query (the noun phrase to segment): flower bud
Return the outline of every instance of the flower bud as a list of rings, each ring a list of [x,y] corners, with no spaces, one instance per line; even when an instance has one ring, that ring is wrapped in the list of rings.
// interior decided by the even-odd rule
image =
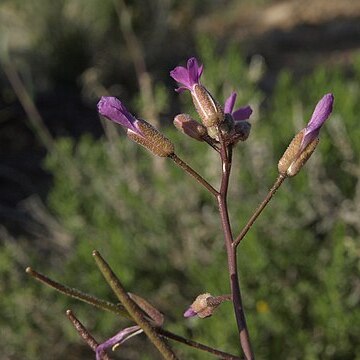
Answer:
[[[203,123],[206,127],[210,127],[218,125],[224,121],[224,112],[221,106],[215,101],[211,95],[206,89],[205,87],[200,84],[196,84],[193,89],[191,93],[194,105]]]
[[[198,317],[203,318],[211,316],[213,311],[212,307],[209,307],[207,303],[207,299],[211,297],[211,293],[206,293],[198,296],[187,311],[184,314],[185,317],[189,317],[197,315]]]
[[[226,136],[228,134],[233,130],[234,130],[234,124],[235,126],[234,120],[231,114],[227,113],[226,112],[224,116],[224,120],[221,124],[219,128],[222,134]]]
[[[219,305],[225,301],[231,300],[231,295],[213,296],[209,293],[205,293],[198,296],[188,309],[184,312],[184,317],[190,317],[197,316],[200,318],[205,318],[211,316],[215,310]]]
[[[249,136],[251,128],[251,124],[247,121],[244,120],[240,121],[235,121],[234,131],[233,136],[231,139],[233,144],[236,144],[239,140],[242,141],[246,141]]]
[[[314,151],[319,141],[319,137],[314,139],[302,150],[302,142],[305,133],[305,129],[303,129],[295,136],[289,145],[287,149],[279,161],[278,166],[278,170],[280,174],[285,175],[291,177],[296,175],[301,169],[303,167]]]
[[[333,109],[334,98],[333,94],[329,93],[322,97],[316,106],[310,120],[305,128],[296,135],[288,147],[278,164],[278,170],[280,174],[288,176],[295,176],[304,165],[314,151],[319,141],[318,137],[322,126],[329,117]]]
[[[190,117],[190,115],[186,114],[180,114],[175,117],[173,122],[176,128],[185,134],[199,141],[203,141],[204,136],[206,136],[207,132],[206,128],[195,120]]]
[[[137,119],[137,125],[140,130],[142,135],[140,135],[130,129],[127,130],[127,136],[132,140],[143,146],[149,150],[155,155],[162,157],[166,157],[174,153],[174,147],[173,143],[162,134],[150,124],[144,120],[140,119]]]
[[[229,134],[233,133],[234,127],[234,121],[230,113],[225,113],[223,122],[221,123],[219,127],[215,126],[211,126],[207,127],[207,132],[208,136],[217,142],[219,142],[219,129],[224,137],[224,138],[228,138]]]

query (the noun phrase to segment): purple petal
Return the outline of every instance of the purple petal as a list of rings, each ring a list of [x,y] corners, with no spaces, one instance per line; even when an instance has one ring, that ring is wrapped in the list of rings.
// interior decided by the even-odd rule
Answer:
[[[175,91],[179,93],[180,93],[186,90],[191,90],[189,88],[184,86],[181,86],[175,89]]]
[[[110,120],[115,122],[123,126],[128,129],[129,129],[142,136],[141,132],[137,126],[137,119],[133,115],[129,113],[125,106],[121,102],[121,101],[114,97],[109,97],[103,96],[100,100],[97,105],[99,113]]]
[[[187,67],[189,76],[189,80],[191,84],[191,87],[195,86],[194,85],[199,83],[200,77],[202,73],[203,69],[203,65],[199,66],[197,59],[194,57],[193,57],[189,59],[187,63]]]
[[[200,78],[203,72],[203,69],[204,67],[202,63],[198,68],[198,76],[197,74],[198,79],[198,83],[200,82]]]
[[[181,92],[185,90],[189,90],[192,91],[194,85],[199,83],[200,77],[203,71],[203,65],[199,66],[198,62],[196,58],[193,57],[188,60],[187,64],[187,68],[180,66],[177,67],[170,72],[170,76],[176,81],[182,85],[184,85],[176,89],[177,92]]]
[[[118,344],[119,345],[121,344],[131,337],[136,335],[142,332],[142,329],[138,326],[133,326],[124,329],[120,331],[120,332],[103,343],[97,346],[96,351],[96,360],[100,360],[101,358],[101,352],[113,346]]]
[[[233,110],[237,95],[236,92],[232,92],[230,96],[227,99],[225,103],[224,109],[224,113],[228,113],[231,114]]]
[[[197,315],[197,313],[190,307],[191,308],[187,309],[183,315],[186,318],[193,317]]]
[[[334,98],[333,94],[329,93],[329,94],[324,95],[322,99],[320,100],[316,106],[311,118],[307,126],[307,128],[311,129],[312,130],[319,129],[325,121],[330,115],[332,111],[333,107]]]
[[[185,89],[191,90],[191,86],[189,78],[189,74],[187,69],[181,66],[178,66],[170,72],[170,76],[176,81],[181,84],[184,85]]]
[[[248,105],[244,107],[242,107],[233,112],[232,115],[235,121],[248,120],[251,115],[253,111],[251,107]]]
[[[326,120],[327,120],[331,113],[333,108],[334,96],[330,93],[325,95],[318,103],[315,108],[310,120],[305,129],[304,136],[301,145],[301,150],[302,150],[319,135],[320,129]]]

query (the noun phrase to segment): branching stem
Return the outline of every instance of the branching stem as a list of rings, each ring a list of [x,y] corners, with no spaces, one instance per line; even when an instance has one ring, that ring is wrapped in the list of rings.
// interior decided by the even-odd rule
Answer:
[[[280,174],[272,187],[263,201],[258,207],[253,214],[241,232],[233,243],[234,250],[235,249],[236,249],[239,244],[245,236],[263,210],[270,201],[278,189],[282,184],[286,178],[286,176]]]
[[[92,349],[95,353],[98,345],[99,345],[93,337],[81,322],[79,321],[71,310],[66,310],[66,314],[68,318],[74,327],[81,337],[91,349]],[[100,354],[101,360],[110,360],[110,358],[103,350]]]
[[[122,305],[113,303],[100,299],[76,289],[63,285],[28,267],[25,271],[32,277],[44,284],[66,295],[102,309],[127,318],[132,320],[132,317],[127,312]],[[235,360],[240,359],[234,355],[226,353],[195,341],[185,338],[159,327],[156,330],[160,336],[176,341],[199,350],[207,352],[214,355],[219,356],[223,359],[228,360]]]
[[[105,260],[102,257],[98,251],[93,251],[93,254],[95,261],[104,277],[107,282],[124,307],[134,320],[142,329],[149,339],[162,355],[164,359],[169,360],[175,360],[178,358],[176,356],[166,343],[158,334],[153,326],[145,318],[143,314],[137,305],[130,297],[125,290],[121,283]]]
[[[122,305],[117,305],[112,303],[105,300],[99,299],[92,295],[83,292],[79,290],[59,283],[38,272],[34,270],[30,267],[26,268],[26,273],[28,274],[40,282],[60,292],[61,293],[89,304],[101,309],[109,311],[125,317],[129,319],[133,319],[131,317]]]
[[[160,335],[172,340],[179,342],[194,348],[205,351],[211,354],[219,357],[224,360],[241,360],[241,358],[237,356],[218,350],[202,344],[183,337],[168,331],[161,328],[157,329]]]
[[[220,192],[217,197],[221,221],[227,254],[231,293],[233,304],[239,335],[240,344],[247,360],[253,360],[254,356],[247,327],[246,320],[243,308],[238,274],[237,267],[237,259],[236,250],[233,246],[233,238],[228,211],[227,200],[228,187],[231,170],[232,158],[232,146],[226,146],[220,131],[219,132],[219,136],[221,147],[220,153],[222,165],[222,177],[221,181]]]

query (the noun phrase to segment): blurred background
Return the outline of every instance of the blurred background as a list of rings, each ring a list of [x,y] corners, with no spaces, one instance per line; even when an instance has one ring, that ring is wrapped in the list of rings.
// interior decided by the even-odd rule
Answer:
[[[236,234],[276,179],[276,164],[294,134],[306,125],[316,103],[325,93],[334,92],[335,98],[334,113],[324,128],[317,151],[299,175],[285,183],[240,247],[239,264],[244,304],[257,359],[360,359],[360,167],[359,163],[360,147],[360,2],[356,0],[271,1],[169,0],[139,1],[105,0],[0,0],[0,9],[0,339],[1,359],[85,359],[95,357],[82,342],[64,315],[70,307],[100,343],[129,324],[122,319],[70,299],[40,285],[26,275],[24,270],[28,265],[65,284],[116,302],[93,262],[91,251],[98,248],[129,290],[146,298],[165,313],[167,329],[232,353],[239,353],[231,304],[225,304],[209,319],[184,321],[182,313],[199,293],[223,294],[228,292],[226,259],[217,211],[213,199],[169,161],[156,158],[126,138],[118,127],[99,119],[95,105],[102,94],[120,97],[131,111],[152,122],[174,141],[178,154],[215,185],[219,180],[219,161],[211,149],[176,132],[171,121],[179,111],[194,114],[189,94],[177,95],[168,71],[195,55],[205,66],[203,83],[222,103],[234,89],[238,92],[237,107],[250,103],[253,109],[251,138],[236,147],[230,194],[230,214]],[[136,336],[111,355],[115,359],[158,359],[157,353],[143,336]],[[185,359],[206,359],[211,357],[177,344],[172,344],[179,357]]]

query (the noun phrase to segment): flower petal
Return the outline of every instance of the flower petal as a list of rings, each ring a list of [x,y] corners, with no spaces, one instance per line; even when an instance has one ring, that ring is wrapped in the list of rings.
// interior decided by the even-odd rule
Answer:
[[[227,99],[225,103],[224,110],[225,115],[227,113],[231,114],[233,110],[237,95],[237,93],[236,92],[232,92],[230,96]]]
[[[180,93],[186,90],[190,90],[190,88],[185,86],[181,86],[175,89],[175,91],[179,93]]]
[[[203,66],[199,66],[197,59],[194,57],[193,57],[188,60],[187,65],[188,73],[188,77],[192,88],[196,83],[198,85],[201,74],[202,74]]]
[[[243,107],[242,107],[233,112],[232,115],[235,121],[248,120],[251,115],[253,111],[251,107],[248,105]]]
[[[334,98],[333,94],[329,93],[329,94],[324,95],[322,99],[320,100],[316,106],[314,111],[308,124],[307,127],[308,128],[312,130],[319,129],[330,115],[332,111],[333,107]]]
[[[197,315],[197,311],[196,313],[190,306],[189,310],[188,308],[183,315],[186,318],[193,317]]]
[[[141,131],[137,128],[136,123],[136,119],[126,108],[121,102],[121,101],[114,97],[109,97],[103,96],[100,100],[97,105],[99,113],[110,120],[115,122],[141,135]]]
[[[101,352],[106,350],[107,349],[116,345],[120,345],[121,344],[133,336],[139,334],[143,331],[140,327],[136,325],[137,326],[132,326],[124,329],[120,331],[120,332],[103,343],[97,346],[96,351],[96,360],[100,360],[101,358]]]
[[[182,85],[184,85],[176,89],[177,92],[181,92],[185,90],[189,90],[192,91],[194,85],[199,83],[200,77],[203,71],[203,65],[200,65],[195,57],[191,57],[187,62],[187,68],[179,66],[170,71],[170,76],[176,81]]]
[[[331,114],[333,107],[334,98],[333,94],[329,93],[329,94],[324,95],[322,99],[318,102],[315,108],[310,120],[305,129],[304,136],[302,140],[301,146],[301,150],[305,149],[308,144],[318,137],[321,127]]]
[[[183,85],[184,85],[185,88],[190,90],[191,89],[191,85],[189,79],[189,74],[188,69],[184,68],[186,67],[179,66],[170,71],[170,75],[174,80]]]

